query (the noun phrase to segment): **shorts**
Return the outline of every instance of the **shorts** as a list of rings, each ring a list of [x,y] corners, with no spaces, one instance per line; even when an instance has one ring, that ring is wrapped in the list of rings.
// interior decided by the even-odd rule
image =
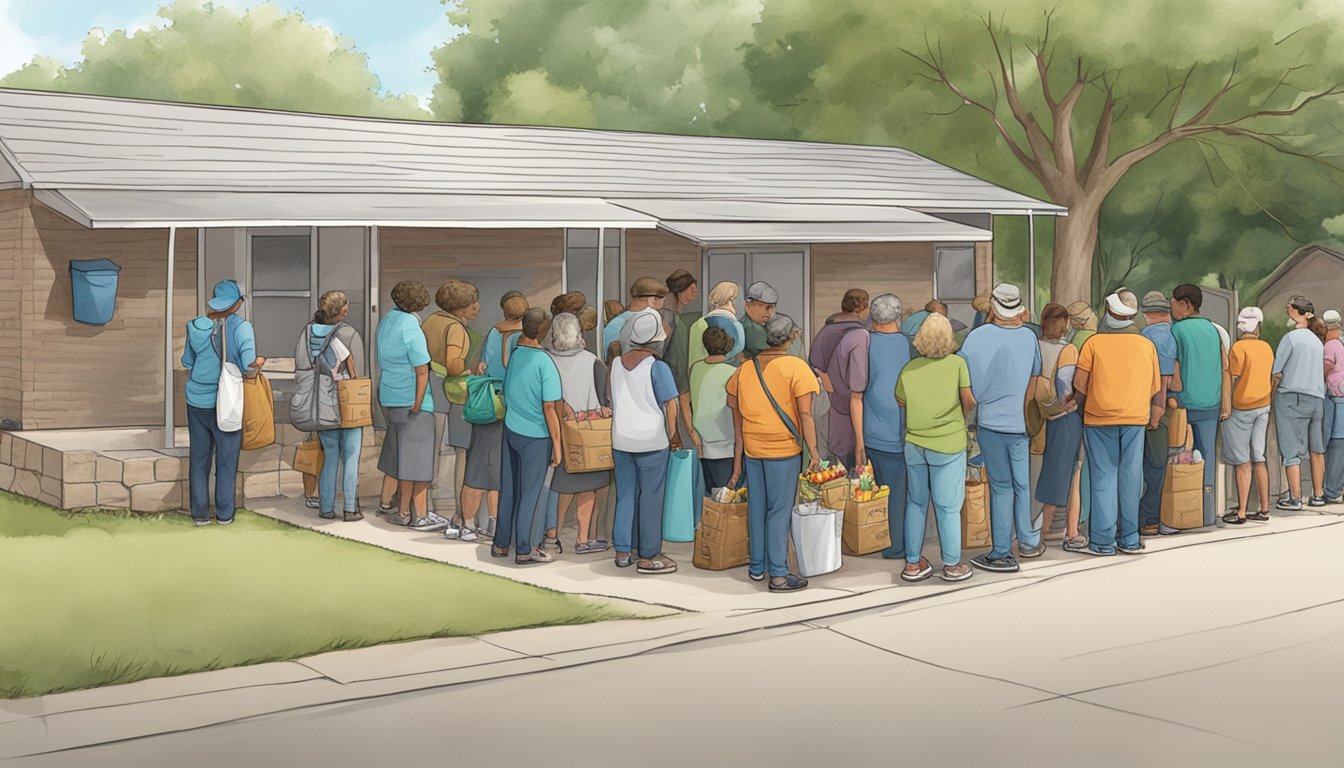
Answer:
[[[433,481],[438,444],[434,414],[424,410],[413,413],[409,407],[384,408],[387,429],[378,464],[379,472],[402,481],[429,482]]]
[[[1238,466],[1250,463],[1264,463],[1266,459],[1266,441],[1269,418],[1269,406],[1246,410],[1232,410],[1230,416],[1222,425],[1222,453],[1223,463],[1230,466]]]
[[[1300,465],[1312,453],[1322,454],[1326,451],[1323,428],[1324,398],[1293,392],[1278,392],[1274,398],[1275,423],[1279,449],[1284,467]]]

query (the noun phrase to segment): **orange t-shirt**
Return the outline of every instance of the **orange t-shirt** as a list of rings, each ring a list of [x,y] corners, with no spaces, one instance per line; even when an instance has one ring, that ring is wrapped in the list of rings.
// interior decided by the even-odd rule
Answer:
[[[1234,342],[1228,354],[1228,370],[1230,375],[1236,379],[1232,395],[1232,407],[1238,410],[1251,410],[1270,406],[1272,397],[1272,373],[1274,362],[1274,352],[1268,343],[1259,339],[1244,339]]]
[[[727,394],[736,398],[743,422],[742,433],[745,454],[751,458],[764,459],[788,458],[799,454],[801,449],[763,390],[753,362],[749,361],[740,366],[727,382]],[[820,392],[819,382],[806,361],[793,355],[767,356],[761,361],[764,380],[775,400],[797,429],[801,438],[802,425],[796,399],[807,394],[815,395]]]
[[[1080,352],[1077,369],[1089,373],[1083,422],[1090,426],[1127,426],[1148,425],[1152,399],[1161,389],[1161,379],[1156,348],[1151,341],[1136,332],[1128,333],[1097,333],[1086,340]]]

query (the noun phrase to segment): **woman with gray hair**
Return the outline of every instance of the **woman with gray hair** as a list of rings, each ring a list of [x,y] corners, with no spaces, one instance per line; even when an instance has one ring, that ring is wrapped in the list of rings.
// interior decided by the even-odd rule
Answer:
[[[562,420],[571,421],[610,417],[606,368],[596,355],[585,348],[582,323],[574,314],[560,313],[553,319],[550,332],[550,344],[547,350],[560,375],[562,387]],[[608,542],[589,539],[589,532],[596,501],[596,491],[608,485],[609,473],[605,471],[577,473],[568,473],[563,462],[556,468],[551,488],[558,496],[556,525],[547,532],[547,540],[558,543],[558,531],[564,527],[565,517],[572,501],[576,504],[578,527],[575,553],[580,554],[598,553],[608,549]]]
[[[692,325],[689,332],[688,347],[688,366],[704,360],[709,354],[703,343],[703,334],[709,327],[718,327],[725,331],[733,343],[726,357],[729,362],[735,364],[745,347],[745,336],[742,324],[737,318],[736,301],[741,293],[737,284],[730,281],[723,281],[714,285],[708,295],[711,310]]]
[[[902,308],[901,300],[890,292],[875,296],[870,305],[872,331],[869,336],[867,386],[863,394],[863,443],[866,457],[872,465],[877,484],[889,486],[888,523],[891,546],[881,553],[887,559],[905,558],[905,538],[904,525],[907,488],[907,473],[905,461],[905,413],[894,395],[900,374],[913,357],[911,344],[908,337],[901,333],[899,324]]]

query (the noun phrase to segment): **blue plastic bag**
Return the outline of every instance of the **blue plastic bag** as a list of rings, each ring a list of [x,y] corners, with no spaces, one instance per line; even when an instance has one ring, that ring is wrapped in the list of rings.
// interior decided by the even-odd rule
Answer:
[[[72,260],[69,265],[71,278],[73,317],[78,322],[94,325],[105,325],[113,319],[117,294],[119,266],[106,258],[89,260]]]
[[[695,540],[695,531],[699,521],[704,493],[703,478],[695,450],[672,451],[669,460],[664,496],[663,517],[663,540],[674,542],[690,542]]]

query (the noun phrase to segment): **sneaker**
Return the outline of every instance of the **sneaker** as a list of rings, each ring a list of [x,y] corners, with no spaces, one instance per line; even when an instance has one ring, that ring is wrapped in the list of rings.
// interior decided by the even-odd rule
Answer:
[[[221,526],[227,526],[233,523],[235,518],[230,518],[226,520],[217,520],[217,524]]]
[[[1084,553],[1092,556],[1103,557],[1114,556],[1117,551],[1113,548],[1096,549],[1090,545],[1081,551]]]
[[[1018,556],[1025,559],[1037,558],[1044,554],[1046,548],[1043,542],[1032,548],[1024,549],[1019,546]]]
[[[1308,506],[1314,508],[1325,507],[1327,504],[1327,499],[1323,496],[1312,496],[1308,502]]]
[[[1141,540],[1135,547],[1128,547],[1118,544],[1117,549],[1121,554],[1132,555],[1140,554],[1146,549],[1146,545]]]
[[[1160,525],[1148,525],[1140,527],[1140,537],[1150,537],[1160,535]]]
[[[1277,509],[1285,511],[1300,511],[1304,509],[1303,499],[1299,498],[1286,497],[1277,501],[1275,505]]]
[[[305,496],[305,504],[307,508],[311,508],[315,509],[319,508],[320,502],[319,497],[315,496]]]
[[[426,519],[437,525],[442,524],[445,528],[451,525],[450,521],[440,516],[435,512],[431,510],[426,513]]]
[[[196,519],[194,522],[195,526],[198,527],[208,526],[210,523],[209,519],[202,520]]]
[[[945,566],[942,570],[941,577],[944,581],[953,582],[963,581],[971,577],[973,572],[970,566],[963,563],[952,566]]]
[[[1088,547],[1088,540],[1084,537],[1080,536],[1070,537],[1066,537],[1063,542],[1062,548],[1068,552],[1084,552]]]
[[[804,589],[809,585],[807,579],[791,574],[782,577],[785,581],[777,584],[772,578],[768,587],[769,591],[774,592],[783,592],[796,591]]]
[[[450,521],[449,521],[443,531],[444,537],[448,539],[458,539],[462,532],[462,528]]]
[[[1267,512],[1259,511],[1253,513],[1248,512],[1246,516],[1247,520],[1259,522],[1267,522],[1270,518]]]
[[[1342,495],[1331,497],[1327,496],[1325,499],[1326,504],[1335,505],[1344,503],[1344,494],[1340,494]]]
[[[1184,532],[1180,529],[1161,524],[1159,527],[1159,534],[1164,536],[1171,535],[1177,535]]]
[[[984,570],[994,572],[1016,572],[1020,570],[1017,561],[1010,555],[1003,558],[992,558],[989,553],[986,553],[975,557],[971,561],[971,565]]]
[[[598,540],[592,540],[575,545],[575,553],[580,555],[600,553],[609,550],[609,545],[606,541]]]
[[[427,516],[414,521],[407,527],[412,530],[419,532],[435,532],[443,530],[446,526],[448,522],[440,518],[436,523],[431,516]]]
[[[457,539],[464,542],[473,543],[479,541],[481,535],[478,529],[463,525],[458,530]]]

